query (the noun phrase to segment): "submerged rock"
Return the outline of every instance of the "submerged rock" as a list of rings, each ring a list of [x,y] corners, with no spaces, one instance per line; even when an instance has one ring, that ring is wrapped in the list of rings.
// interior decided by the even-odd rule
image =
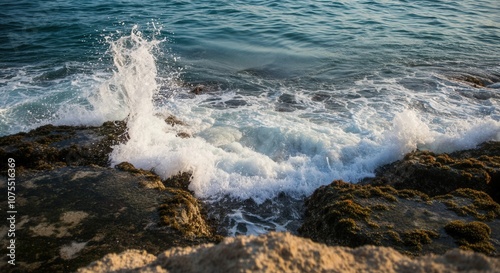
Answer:
[[[484,71],[475,71],[473,72],[449,72],[445,73],[449,79],[455,81],[463,83],[475,88],[482,88],[487,87],[492,84],[499,81],[500,79],[499,75],[494,74]]]
[[[194,87],[191,91],[191,93],[193,93],[197,95],[201,94],[203,91],[205,87],[204,85],[198,85]]]
[[[355,247],[367,245],[390,246],[403,253],[411,255],[419,255],[431,253],[442,254],[453,248],[471,249],[490,255],[498,255],[500,234],[500,206],[496,203],[485,193],[469,189],[459,189],[447,195],[431,198],[425,194],[415,190],[397,190],[389,186],[356,185],[334,180],[332,184],[318,188],[305,202],[306,210],[304,222],[299,230],[299,234],[325,244]],[[470,241],[470,232],[478,236]]]
[[[186,125],[186,123],[185,123],[176,117],[172,115],[168,116],[165,120],[165,122],[173,127],[176,125]]]
[[[233,238],[227,238],[218,245],[209,244],[185,248],[173,248],[162,253],[156,257],[143,251],[129,250],[119,254],[110,254],[84,268],[80,268],[77,272],[81,273],[94,272],[206,272],[344,272],[406,272],[410,273],[439,272],[497,272],[500,267],[500,260],[492,258],[476,253],[457,250],[451,251],[441,256],[430,255],[417,258],[410,258],[390,248],[371,246],[366,246],[354,249],[342,247],[330,247],[285,233],[274,233],[258,236],[244,236]]]

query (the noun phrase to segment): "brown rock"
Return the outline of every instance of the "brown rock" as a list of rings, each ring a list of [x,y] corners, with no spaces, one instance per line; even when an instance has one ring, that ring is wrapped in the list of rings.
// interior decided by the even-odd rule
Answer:
[[[265,235],[227,238],[217,245],[209,244],[185,248],[173,248],[162,253],[155,258],[146,253],[133,250],[129,250],[119,254],[110,254],[84,268],[80,268],[77,272],[81,273],[92,272],[181,272],[185,273],[194,272],[228,272],[352,272],[388,272],[411,273],[438,272],[497,272],[500,267],[500,260],[475,253],[457,250],[451,251],[441,256],[435,256],[431,255],[418,258],[410,258],[390,248],[371,246],[366,246],[354,249],[342,247],[330,247],[285,233],[271,233]]]
[[[112,146],[127,140],[126,126],[125,122],[116,121],[118,122],[107,122],[98,127],[82,127],[44,125],[27,133],[18,133],[18,134],[0,137],[0,160],[7,163],[7,158],[13,157],[16,161],[17,171],[21,172],[26,169],[43,170],[50,170],[61,167],[68,166],[98,165],[103,167],[108,166],[109,154],[112,150]],[[5,169],[3,169],[1,174],[5,174]]]
[[[204,91],[202,90],[206,87],[203,85],[198,85],[194,87],[191,91],[191,93],[193,93],[197,95],[201,94]]]
[[[187,125],[182,121],[178,119],[178,118],[172,115],[168,116],[165,120],[166,123],[171,125],[173,127],[176,125]]]
[[[4,258],[0,264],[0,272],[71,272],[110,252],[121,252],[131,248],[144,250],[156,254],[161,250],[176,246],[185,246],[217,241],[221,239],[211,233],[212,229],[205,219],[202,206],[190,193],[182,189],[168,188],[164,191],[141,186],[152,184],[148,176],[143,174],[144,170],[135,169],[131,164],[120,164],[122,168],[129,167],[129,171],[93,166],[79,166],[59,168],[47,171],[27,171],[16,177],[16,211],[17,209],[16,236],[18,243],[16,247],[16,261],[20,262],[14,267],[7,264]],[[5,256],[9,240],[2,240],[0,254]],[[1,232],[7,232],[9,222],[5,221],[0,227]],[[0,202],[1,207],[8,207],[6,198]],[[171,219],[172,226],[164,223],[164,217]]]
[[[491,196],[497,203],[500,202],[500,142],[486,142],[476,149],[461,151],[449,154],[437,154],[426,151],[417,151],[407,154],[404,159],[382,167],[377,170],[375,179],[370,179],[369,183],[376,185],[390,185],[397,189],[413,189],[421,191],[428,195],[433,196],[446,194],[460,188],[468,188],[485,192]]]
[[[475,247],[468,248],[491,255],[498,255],[500,234],[500,206],[496,203],[485,193],[469,189],[459,189],[447,195],[430,198],[426,194],[413,190],[397,190],[389,186],[358,185],[346,183],[342,181],[334,181],[332,184],[318,188],[305,202],[306,211],[303,224],[298,233],[320,243],[353,247],[368,245],[390,246],[403,253],[411,255],[419,255],[433,253],[442,254],[451,249],[466,246],[460,241],[467,238],[468,234],[463,234],[462,238],[457,238],[459,233],[450,233],[446,226],[455,221],[461,221],[466,225],[477,222],[491,230],[479,240],[470,243],[480,243]],[[479,224],[473,224],[474,228]]]

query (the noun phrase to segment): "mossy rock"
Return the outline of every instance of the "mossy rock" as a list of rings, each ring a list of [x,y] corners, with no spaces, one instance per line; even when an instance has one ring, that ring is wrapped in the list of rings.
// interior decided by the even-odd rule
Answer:
[[[220,241],[222,237],[214,234],[211,222],[207,222],[204,207],[187,189],[191,175],[183,173],[163,181],[153,171],[140,169],[127,162],[122,162],[113,169],[109,168],[109,155],[115,145],[125,142],[128,138],[125,122],[107,122],[97,127],[80,127],[46,125],[29,132],[0,137],[0,160],[5,162],[11,157],[16,160],[17,209],[23,213],[18,223],[16,235],[24,239],[16,246],[19,253],[18,260],[23,262],[12,272],[70,272],[108,253],[122,251],[129,248],[142,249],[155,253],[162,249],[178,246],[187,246]],[[0,175],[6,175],[6,169],[1,169]],[[5,270],[0,262],[0,271]],[[2,206],[7,207],[5,199]]]
[[[420,191],[432,197],[440,195],[444,195],[461,188],[468,188],[484,192],[491,196],[495,202],[500,203],[500,142],[485,142],[475,149],[460,151],[448,154],[437,154],[427,151],[415,151],[408,154],[403,159],[377,169],[375,178],[367,179],[361,183],[369,183],[375,185],[389,185],[399,190],[405,189]]]
[[[95,127],[77,126],[79,127],[46,125],[33,130],[27,133],[22,132],[14,135],[0,137],[0,160],[6,162],[7,158],[15,158],[16,162],[17,171],[21,172],[24,170],[51,170],[66,166],[75,166],[94,165],[107,167],[109,163],[109,155],[112,151],[112,147],[127,140],[126,126],[125,122],[118,121],[114,122],[106,122],[101,126]],[[3,168],[0,174],[6,174]]]
[[[192,177],[192,173],[188,172],[183,172],[172,176],[163,181],[164,185],[167,187],[179,188],[188,191],[192,193],[188,188]]]
[[[468,250],[472,250],[486,254],[490,254],[496,250],[490,241],[491,229],[486,223],[476,221],[467,223],[459,220],[455,220],[447,224],[444,228],[447,233],[455,239],[457,244],[460,245],[460,248]]]
[[[128,172],[136,176],[143,178],[143,179],[140,184],[142,186],[148,188],[155,188],[160,190],[164,190],[166,188],[165,187],[159,176],[150,171],[135,168],[131,163],[127,162],[122,162],[122,163],[115,165],[115,168],[119,170]]]
[[[434,239],[439,237],[439,234],[437,232],[429,230],[415,229],[417,230],[412,230],[406,231],[402,233],[402,238],[403,242],[406,246],[413,247],[415,250],[420,251],[423,249],[423,245],[429,244],[433,242],[433,238]]]
[[[489,195],[483,192],[470,189],[459,189],[447,195],[434,197],[435,199],[440,200],[451,210],[461,216],[471,216],[480,221],[491,221],[500,217],[500,205],[493,200]]]
[[[115,253],[131,249],[140,249],[157,254],[162,250],[170,248],[218,242],[221,238],[208,232],[212,230],[208,223],[202,224],[205,218],[202,206],[188,191],[170,188],[164,191],[139,186],[150,182],[147,177],[137,173],[95,166],[74,166],[42,171],[28,171],[16,177],[16,208],[19,213],[16,217],[16,237],[20,238],[16,247],[16,267],[9,267],[5,262],[0,264],[0,272],[72,272],[109,253]],[[172,226],[165,225],[161,218],[171,214],[173,218],[182,218],[185,213],[187,222],[178,221],[182,230]],[[3,240],[1,246],[3,250],[7,249],[7,240]],[[0,204],[7,208],[7,199],[3,199]],[[0,230],[8,230],[6,221]]]
[[[205,213],[202,205],[191,193],[181,189],[175,188],[166,188],[164,192],[167,197],[163,201],[158,210],[161,220],[161,224],[172,228],[180,232],[187,237],[214,237],[214,229],[207,224]]]
[[[445,231],[445,226],[452,221],[459,220],[463,221],[480,220],[483,225],[491,229],[492,238],[496,240],[500,239],[500,215],[499,206],[485,193],[468,189],[460,189],[448,195],[433,198],[415,190],[397,190],[389,186],[360,185],[352,184],[341,181],[335,181],[329,185],[320,187],[305,201],[306,210],[303,224],[298,231],[300,235],[310,238],[315,241],[332,245],[338,245],[356,247],[368,244],[393,247],[403,253],[414,256],[430,253],[442,254],[451,249],[465,246]],[[469,247],[471,249],[491,255],[495,254],[500,245],[495,245],[493,252],[490,248]],[[456,203],[458,208],[466,207],[470,210],[465,215],[450,207],[450,203]]]

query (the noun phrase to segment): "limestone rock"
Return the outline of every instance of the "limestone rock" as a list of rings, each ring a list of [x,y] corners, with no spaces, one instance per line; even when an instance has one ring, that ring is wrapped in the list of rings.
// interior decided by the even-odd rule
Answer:
[[[170,249],[162,253],[155,258],[146,253],[133,250],[129,250],[119,254],[110,254],[84,268],[80,268],[77,272],[81,273],[100,272],[181,272],[185,273],[194,272],[228,272],[353,272],[389,272],[412,273],[437,272],[497,272],[500,267],[500,260],[487,257],[481,254],[457,250],[450,251],[441,256],[430,255],[417,258],[410,258],[390,248],[371,246],[366,246],[354,249],[343,247],[331,247],[285,233],[274,233],[258,236],[244,236],[233,238],[227,238],[217,245],[208,244],[192,247]]]

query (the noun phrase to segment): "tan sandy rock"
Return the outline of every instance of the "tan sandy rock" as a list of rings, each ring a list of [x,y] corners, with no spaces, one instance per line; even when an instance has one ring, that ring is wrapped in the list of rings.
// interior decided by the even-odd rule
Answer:
[[[382,272],[420,273],[429,272],[500,272],[500,260],[470,251],[452,250],[441,256],[429,255],[416,258],[410,258],[391,248],[371,246],[365,246],[357,248],[337,247],[331,247],[285,233],[271,233],[260,236],[243,236],[232,238],[227,238],[222,242],[216,245],[208,244],[184,248],[172,248],[155,257],[149,254],[135,250],[128,250],[120,254],[110,254],[84,268],[79,268],[78,273],[97,272],[222,272],[228,273],[233,272]]]

